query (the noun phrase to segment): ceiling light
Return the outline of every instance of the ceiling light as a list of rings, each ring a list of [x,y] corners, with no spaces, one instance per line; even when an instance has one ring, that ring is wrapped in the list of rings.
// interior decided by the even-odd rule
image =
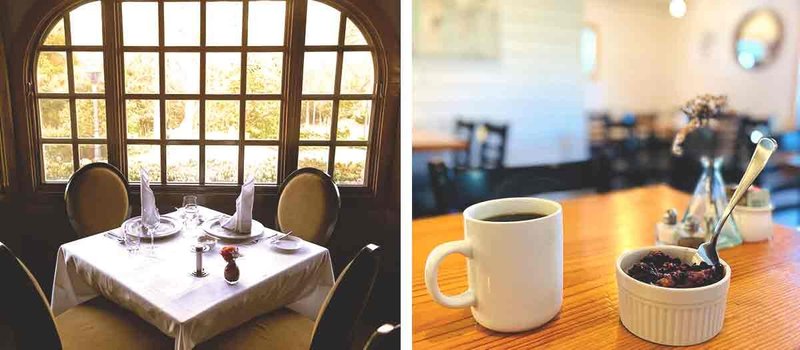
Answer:
[[[671,15],[672,16],[676,18],[681,18],[685,15],[687,10],[687,6],[684,0],[671,0],[669,6],[669,11]]]

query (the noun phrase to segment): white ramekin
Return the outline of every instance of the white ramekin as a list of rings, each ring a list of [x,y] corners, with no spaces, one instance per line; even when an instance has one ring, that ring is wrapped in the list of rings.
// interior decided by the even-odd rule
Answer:
[[[755,207],[737,206],[733,212],[733,217],[742,237],[745,242],[755,242],[767,240],[771,238],[773,233],[773,223],[772,219],[773,205],[765,207]]]
[[[625,271],[635,263],[639,261],[651,251],[660,250],[666,254],[686,262],[690,261],[695,254],[695,249],[676,246],[651,246],[628,251],[624,253],[617,259],[616,266],[619,312],[622,324],[632,333],[638,337],[651,342],[672,346],[682,346],[698,344],[711,339],[719,333],[723,326],[727,295],[730,282],[731,270],[727,263],[721,261],[725,269],[725,275],[722,280],[709,286],[681,289],[660,287],[641,282],[627,275]]]

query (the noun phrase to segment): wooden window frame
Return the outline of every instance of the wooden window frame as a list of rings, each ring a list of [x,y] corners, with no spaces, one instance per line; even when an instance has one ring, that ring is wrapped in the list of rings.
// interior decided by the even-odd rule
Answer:
[[[127,175],[127,144],[150,144],[160,146],[161,185],[154,185],[156,192],[212,194],[236,193],[244,175],[244,146],[279,146],[277,183],[257,187],[257,193],[271,195],[276,193],[281,182],[296,168],[299,146],[329,146],[328,173],[334,175],[336,146],[366,146],[364,185],[339,185],[343,197],[376,197],[381,181],[380,167],[381,140],[387,126],[385,118],[388,70],[387,51],[371,22],[351,5],[330,0],[317,0],[340,11],[339,44],[323,46],[305,46],[305,28],[308,0],[286,0],[284,46],[248,46],[246,38],[248,30],[247,11],[249,0],[243,0],[242,46],[204,47],[206,28],[206,4],[216,0],[200,0],[200,23],[201,41],[198,47],[164,46],[163,3],[197,0],[101,0],[104,46],[70,46],[68,40],[65,47],[49,45],[43,50],[41,45],[53,25],[63,16],[67,31],[68,11],[91,1],[87,0],[62,6],[49,12],[33,40],[32,51],[28,56],[26,80],[30,89],[28,100],[33,103],[28,124],[31,132],[29,144],[33,155],[37,155],[31,168],[35,193],[63,193],[64,184],[44,182],[42,148],[43,143],[63,143],[86,144],[107,142],[108,160]],[[74,140],[64,139],[42,139],[40,133],[37,99],[60,94],[38,94],[35,89],[35,67],[39,51],[99,51],[104,52],[104,72],[106,88],[103,94],[106,100],[107,139],[77,139],[72,122]],[[165,94],[164,52],[242,52],[241,84],[239,94],[223,95],[205,94],[205,54],[200,54],[200,94]],[[156,2],[159,8],[159,47],[122,47],[121,2]],[[247,52],[283,52],[283,61],[281,94],[246,94]],[[127,94],[124,89],[124,52],[159,52],[159,94]],[[149,140],[128,140],[126,134],[124,100],[137,97],[146,97],[160,101],[161,138]],[[337,57],[334,94],[326,95],[302,95],[303,59],[305,52],[336,51]],[[252,100],[281,100],[280,133],[278,140],[248,140],[244,139],[245,102]],[[240,100],[239,140],[205,140],[205,100]],[[199,138],[195,140],[181,140],[165,139],[165,100],[199,100],[200,115]],[[373,60],[373,94],[357,95],[340,94],[343,53],[352,51],[371,52]],[[367,141],[352,141],[336,140],[339,100],[371,100],[369,135]],[[289,114],[299,116],[301,100],[333,100],[330,140],[308,141],[299,139],[300,117],[288,118]],[[205,184],[205,152],[201,149],[207,145],[235,145],[239,148],[237,184]],[[196,145],[201,148],[198,184],[166,183],[166,145]],[[347,19],[356,25],[366,40],[368,45],[343,45]],[[73,94],[70,88],[71,121],[74,117],[74,98],[89,97],[85,94]],[[77,150],[77,146],[73,146],[73,155]],[[73,84],[70,74],[68,84]],[[74,156],[73,162],[80,161]]]

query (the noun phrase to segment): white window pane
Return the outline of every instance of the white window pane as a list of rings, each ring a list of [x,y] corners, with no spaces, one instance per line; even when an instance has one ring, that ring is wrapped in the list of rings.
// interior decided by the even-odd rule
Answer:
[[[43,45],[65,45],[65,33],[64,20],[60,19],[51,29],[43,43]]]
[[[254,176],[256,183],[273,184],[277,183],[278,150],[278,146],[245,146],[244,172],[245,171],[244,177]]]
[[[337,56],[335,52],[306,52],[304,57],[303,74],[303,94],[332,94],[334,89],[336,65]]]
[[[167,93],[195,94],[199,93],[200,67],[200,53],[187,53],[167,52],[165,55],[165,89]]]
[[[159,93],[159,72],[158,53],[141,52],[125,52],[124,56],[125,74],[125,89],[126,93]]]
[[[339,103],[339,111],[337,125],[337,140],[367,141],[369,134],[371,111],[371,100],[341,100]]]
[[[344,43],[346,45],[366,45],[368,44],[363,34],[357,26],[348,18],[346,23]]]
[[[195,100],[168,100],[165,102],[166,116],[166,133],[167,139],[179,139],[183,140],[199,138],[199,101]]]
[[[300,168],[309,167],[316,168],[326,173],[328,172],[329,148],[324,146],[300,146],[298,154],[298,169]]]
[[[245,129],[245,138],[249,140],[275,140],[279,138],[280,122],[280,111],[281,101],[256,101],[252,100],[246,102]]]
[[[240,46],[242,43],[242,17],[243,15],[241,2],[206,2],[206,45],[211,46]]]
[[[164,5],[164,23],[165,27],[164,40],[166,46],[198,46],[200,43],[200,7],[199,2],[192,2],[188,3],[180,2],[166,2]]]
[[[248,5],[248,45],[253,46],[281,46],[284,44],[285,12],[286,5],[285,1],[250,1]]]
[[[95,1],[80,6],[69,13],[70,21],[71,45],[91,45],[98,46],[103,45],[103,41],[101,5],[100,1]]]
[[[206,146],[206,158],[205,179],[206,183],[233,183],[237,182],[238,157],[238,146]]]
[[[43,150],[44,173],[45,181],[67,181],[73,172],[74,170],[73,162],[72,145],[66,144],[42,144]]]
[[[238,94],[240,90],[241,74],[241,53],[206,53],[206,93],[213,94]]]
[[[71,131],[69,103],[68,99],[39,99],[39,111],[41,134],[42,138],[71,138]]]
[[[169,145],[166,147],[167,183],[199,183],[199,146],[185,145]]]
[[[148,176],[151,184],[159,183],[161,181],[160,164],[160,146],[156,145],[127,145],[128,171],[128,175],[129,181],[140,181],[140,169],[144,169]]]
[[[101,99],[76,99],[75,103],[76,105],[77,131],[79,138],[93,139],[106,138],[106,113],[105,100]]]
[[[79,156],[79,164],[81,167],[91,163],[100,162],[108,162],[107,150],[107,146],[104,144],[83,144],[79,146],[78,150]]]
[[[374,78],[374,68],[372,56],[371,52],[345,52],[343,57],[341,89],[341,94],[370,94],[373,92]]]
[[[74,87],[75,92],[80,93],[103,93],[105,88],[104,73],[104,61],[102,52],[73,52],[73,65]]]
[[[247,92],[251,94],[281,94],[282,76],[283,54],[279,52],[270,52],[260,53],[252,52],[247,54]]]
[[[122,2],[123,45],[128,46],[157,46],[159,42],[158,33],[159,29],[158,20],[158,5],[154,2]]]
[[[308,8],[306,24],[306,32],[305,45],[334,45],[338,44],[339,25],[341,16],[339,11],[325,4],[313,0],[308,2]]]
[[[205,122],[206,138],[214,140],[239,140],[239,101],[218,100],[216,101],[206,101],[205,115],[206,114]]]
[[[332,120],[332,101],[307,100],[301,102],[301,113],[300,118],[301,122],[300,131],[300,140],[329,140]]]
[[[126,100],[126,114],[127,136],[130,139],[158,139],[160,136],[160,108],[158,100]]]
[[[333,180],[339,184],[356,185],[363,185],[365,182],[365,168],[367,151],[367,147],[340,147],[336,147]]]
[[[40,52],[38,57],[37,66],[37,91],[41,93],[68,93],[66,52]]]

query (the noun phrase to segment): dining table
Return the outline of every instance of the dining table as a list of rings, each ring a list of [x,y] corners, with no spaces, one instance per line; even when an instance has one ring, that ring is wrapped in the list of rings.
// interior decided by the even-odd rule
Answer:
[[[456,151],[466,150],[468,146],[466,141],[450,134],[444,133],[438,131],[419,129],[414,129],[412,135],[412,150],[416,152]]]
[[[478,325],[468,309],[449,309],[435,303],[426,290],[424,276],[426,258],[434,247],[445,242],[463,239],[463,218],[460,213],[413,220],[412,273],[412,337],[414,349],[471,349],[590,348],[649,349],[663,347],[638,338],[627,330],[619,320],[617,287],[615,277],[615,261],[625,250],[655,245],[655,226],[668,208],[685,209],[691,196],[661,184],[579,197],[561,201],[563,212],[563,303],[560,311],[554,319],[535,329],[518,333],[499,333]],[[775,224],[773,237],[769,240],[755,243],[746,243],[719,251],[720,256],[731,266],[731,277],[723,328],[717,336],[706,342],[689,348],[800,349],[800,235],[797,229]],[[440,266],[438,283],[444,295],[456,295],[467,289],[466,259],[457,255],[447,257]],[[519,270],[519,278],[537,278]],[[536,247],[530,247],[530,254],[536,254]]]
[[[196,269],[196,231],[191,231],[184,227],[178,234],[156,240],[151,253],[149,239],[143,238],[138,252],[132,253],[117,239],[122,236],[121,228],[96,234],[63,244],[58,250],[51,302],[52,312],[57,316],[70,308],[97,297],[103,297],[140,317],[174,339],[176,350],[185,350],[261,315],[284,306],[314,320],[334,282],[331,258],[327,248],[301,240],[299,251],[285,252],[271,247],[270,238],[280,233],[267,228],[261,238],[236,241],[220,241],[206,253],[202,253],[203,267],[208,276],[198,278],[192,274]],[[235,261],[241,273],[237,283],[229,284],[224,277],[226,263],[220,255],[221,246],[236,246],[242,256]],[[216,220],[224,214],[198,205],[200,221]],[[181,213],[176,211],[165,215],[180,220]]]

